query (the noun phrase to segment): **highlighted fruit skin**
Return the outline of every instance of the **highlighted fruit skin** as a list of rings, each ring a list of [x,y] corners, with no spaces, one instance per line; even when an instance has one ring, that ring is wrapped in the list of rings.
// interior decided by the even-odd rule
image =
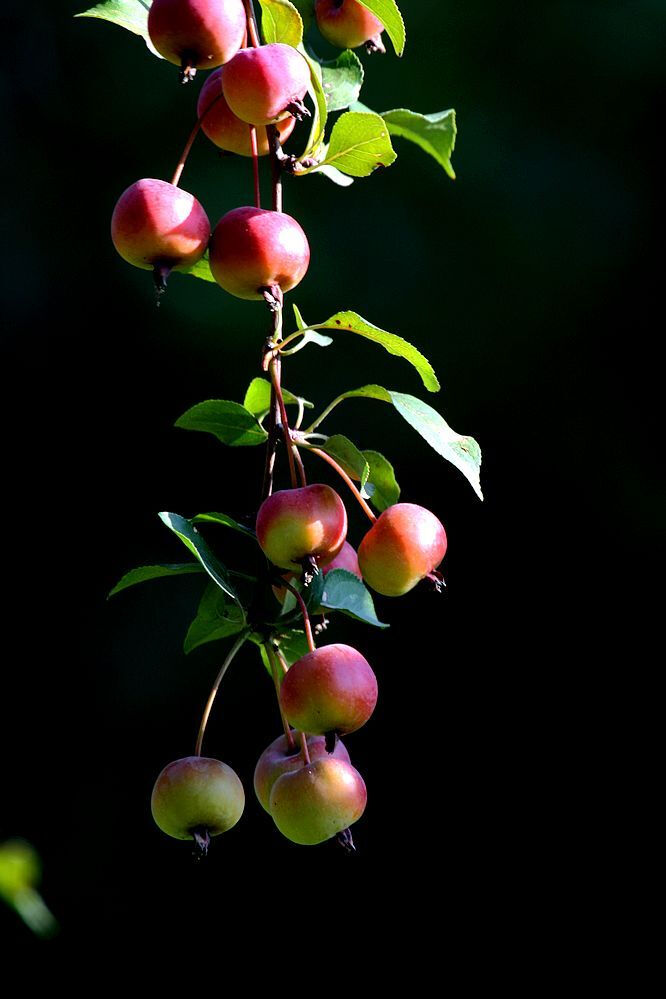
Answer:
[[[111,231],[113,243],[120,256],[134,266],[144,269],[164,266],[170,269],[186,269],[196,263],[204,254],[210,238],[210,223],[201,205],[192,195],[178,187],[159,179],[145,178],[130,186],[120,197],[112,214]]]
[[[321,647],[307,654],[292,665],[282,680],[279,695],[281,707],[289,723],[298,730],[317,735],[333,732],[344,735],[355,731],[364,725],[371,715],[377,702],[378,688],[375,674],[366,659],[354,648],[340,643]]]
[[[201,128],[208,138],[219,148],[229,152],[248,157],[252,155],[249,133],[251,127],[235,115],[229,107],[222,93],[221,84],[222,69],[218,69],[208,77],[200,93],[197,106],[197,117],[203,117]],[[277,127],[280,134],[280,142],[284,144],[294,128],[297,121],[291,116],[278,123]],[[269,153],[269,144],[265,128],[259,127],[257,131],[258,155],[263,156]],[[215,102],[209,111],[204,113],[214,100]]]
[[[217,283],[226,291],[238,298],[249,300],[262,300],[262,289],[278,285],[284,293],[298,285],[307,272],[310,259],[310,251],[307,238],[298,222],[289,215],[248,206],[235,209],[224,215],[215,228],[210,246],[210,267]]]
[[[281,43],[272,43],[256,48],[241,49],[224,68],[222,74],[222,88],[229,107],[243,121],[256,125],[264,125],[276,123],[290,115],[289,104],[302,101],[310,84],[310,70],[303,56],[292,46]]]
[[[286,838],[301,845],[315,845],[331,838],[357,821],[363,813],[367,800],[366,788],[362,777],[351,764],[331,757],[319,759],[291,773],[284,774],[274,783],[270,797],[270,811],[277,827]]]
[[[352,573],[362,580],[362,574],[360,570],[357,552],[346,540],[337,556],[322,569],[324,576],[330,571],[334,569],[343,569]]]
[[[439,565],[447,550],[447,540],[444,527],[434,514],[422,507],[414,504],[401,503],[390,507],[381,514],[361,543],[358,550],[359,563],[364,580],[377,592],[386,596],[400,596],[407,592]]]
[[[319,31],[328,42],[337,47],[343,48],[356,48],[383,32],[384,26],[377,17],[355,0],[315,0],[315,14]]]
[[[164,0],[153,0],[148,15],[148,30],[153,45],[166,60],[176,65],[189,65],[193,68],[210,69],[220,66],[233,58],[243,43],[246,27],[246,18],[242,0]]]
[[[244,809],[245,797],[242,784],[234,770],[226,764],[216,759],[195,756],[177,760],[167,765],[158,776],[151,796],[151,809],[154,820],[160,829],[168,835],[179,840],[192,839],[194,830],[206,830],[210,836],[216,836],[230,829],[238,822]]]
[[[257,763],[254,774],[254,789],[259,802],[266,811],[270,813],[270,796],[274,783],[283,774],[300,769],[303,765],[299,733],[294,732],[295,746],[293,750],[289,749],[286,737],[283,735],[272,742],[261,755]],[[307,744],[311,761],[329,757],[350,763],[349,755],[342,741],[338,739],[331,755],[326,752],[324,736],[307,735]]]
[[[256,530],[259,544],[270,561],[278,567],[301,572],[303,560],[312,557],[320,564],[328,562],[338,554],[345,540],[347,531],[347,515],[343,502],[335,491],[327,485],[315,484],[301,488],[277,491],[263,502],[257,515]]]

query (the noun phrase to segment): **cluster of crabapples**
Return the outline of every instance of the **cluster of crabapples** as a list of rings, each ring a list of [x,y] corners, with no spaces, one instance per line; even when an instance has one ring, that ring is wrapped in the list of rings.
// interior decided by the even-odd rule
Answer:
[[[183,83],[193,79],[197,69],[214,69],[201,91],[196,112],[203,131],[219,149],[243,156],[266,156],[272,136],[281,146],[293,131],[296,121],[310,114],[304,102],[310,83],[310,69],[304,56],[289,44],[275,43],[246,47],[248,22],[243,0],[152,0],[147,27],[154,47],[166,60],[179,66]],[[241,299],[274,301],[277,288],[283,293],[297,286],[307,272],[311,255],[307,238],[300,224],[286,213],[243,205],[224,214],[212,232],[208,216],[198,199],[178,186],[179,175],[170,182],[146,177],[131,185],[120,197],[113,213],[111,229],[114,246],[123,259],[136,267],[152,270],[158,291],[163,291],[170,272],[190,270],[209,249],[210,270],[218,284],[227,292]],[[315,0],[315,14],[320,31],[329,42],[344,49],[364,44],[381,49],[382,24],[356,0]]]
[[[291,665],[284,674],[279,687],[279,701],[286,733],[273,741],[262,754],[255,768],[254,787],[258,800],[284,836],[297,844],[314,845],[337,836],[346,847],[352,842],[349,827],[360,818],[366,806],[366,787],[340,738],[356,731],[368,721],[377,703],[378,688],[375,674],[362,654],[346,644],[333,644],[315,648]],[[435,514],[416,504],[398,503],[381,513],[361,542],[357,553],[347,541],[347,513],[340,497],[329,485],[315,484],[275,492],[262,503],[257,516],[256,531],[259,544],[272,566],[296,575],[315,567],[323,573],[342,567],[363,579],[380,594],[397,597],[409,591],[439,565],[448,547],[445,531]],[[234,771],[221,761],[194,756],[169,764],[158,777],[152,796],[153,817],[162,830],[176,838],[203,841],[234,826],[242,814],[245,800],[241,783]],[[275,588],[277,599],[284,599],[285,593]]]

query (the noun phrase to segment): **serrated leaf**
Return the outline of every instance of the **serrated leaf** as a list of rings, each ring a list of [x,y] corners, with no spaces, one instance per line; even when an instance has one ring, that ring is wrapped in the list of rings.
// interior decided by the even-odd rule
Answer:
[[[206,588],[199,605],[196,616],[190,625],[184,641],[183,649],[186,654],[205,643],[222,639],[242,631],[245,626],[245,619],[242,609],[235,604],[230,604],[226,602],[224,594],[215,583],[210,583]]]
[[[325,609],[341,611],[357,619],[380,628],[385,628],[389,626],[379,620],[376,614],[372,597],[365,585],[356,575],[344,569],[334,569],[326,574],[321,603]]]
[[[206,281],[210,283],[216,283],[210,268],[208,249],[201,259],[191,267],[185,270],[174,270],[173,273],[180,273],[186,275],[195,277]]]
[[[349,49],[342,52],[335,60],[322,62],[322,86],[326,99],[328,111],[333,112],[346,109],[352,103],[358,99],[363,82],[364,76],[363,66],[357,55]]]
[[[372,12],[382,22],[399,58],[403,54],[406,41],[406,34],[404,21],[395,0],[359,0],[360,4]]]
[[[337,313],[325,322],[313,325],[313,330],[326,329],[351,332],[377,343],[390,353],[406,360],[418,371],[425,386],[431,392],[439,391],[440,385],[431,364],[417,348],[402,338],[379,328],[370,323],[354,312],[348,311]]]
[[[205,570],[221,590],[234,600],[240,607],[240,601],[231,584],[225,567],[210,549],[196,527],[190,521],[178,514],[166,512],[161,512],[159,516],[163,523],[172,530],[199,561]]]
[[[363,491],[370,472],[369,465],[358,448],[349,439],[342,435],[334,435],[327,438],[325,443],[318,445],[320,449],[324,451],[337,461],[348,473],[359,480]]]
[[[369,465],[369,473],[368,484],[373,487],[370,496],[370,501],[378,511],[382,512],[390,506],[398,502],[400,495],[400,488],[396,480],[393,466],[381,453],[371,450],[365,450],[361,453]]]
[[[347,111],[339,118],[334,125],[324,159],[306,172],[316,171],[322,166],[333,166],[340,171],[353,177],[367,177],[377,168],[389,166],[397,158],[392,146],[387,126],[381,116],[372,112]]]
[[[184,563],[141,566],[128,571],[113,588],[107,596],[110,597],[125,589],[142,582],[162,578],[194,573],[201,573],[205,570],[199,563],[193,562]]]
[[[462,436],[453,431],[440,414],[426,403],[413,396],[391,391],[391,396],[394,406],[403,417],[427,442],[439,454],[459,469],[468,480],[481,500],[483,499],[480,482],[481,450],[476,440],[471,437]]]
[[[193,406],[176,421],[175,426],[184,429],[202,431],[211,433],[223,443],[232,446],[254,446],[264,443],[268,436],[253,414],[240,404],[225,400],[209,400]]]
[[[290,0],[259,0],[262,11],[262,32],[266,43],[284,43],[296,48],[303,42],[303,21],[299,12]]]
[[[254,531],[244,526],[226,514],[217,512],[200,513],[192,518],[190,522],[195,523],[205,522],[212,523],[228,527],[244,535],[256,540],[256,535]]]
[[[117,25],[143,38],[149,50],[158,58],[163,58],[154,47],[150,38],[147,25],[148,13],[152,0],[111,0],[107,0],[83,12],[74,15],[74,17],[88,17],[104,20]]]
[[[259,420],[268,413],[270,408],[271,388],[271,382],[261,377],[255,377],[249,385],[244,398],[243,406]],[[298,405],[300,399],[282,386],[282,392],[285,405]],[[302,404],[307,408],[313,408],[313,403],[302,398]]]
[[[404,138],[416,144],[435,159],[443,168],[451,179],[455,179],[455,174],[451,162],[451,156],[454,150],[457,132],[455,111],[452,109],[431,114],[422,114],[406,109],[396,109],[380,113],[386,123],[391,134]]]
[[[291,0],[301,16],[305,30],[309,27],[310,23],[314,20],[314,0]]]

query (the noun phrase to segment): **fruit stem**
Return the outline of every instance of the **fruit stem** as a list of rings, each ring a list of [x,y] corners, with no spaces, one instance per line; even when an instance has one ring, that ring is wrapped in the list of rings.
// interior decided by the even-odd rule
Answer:
[[[278,435],[276,431],[278,420],[278,404],[273,377],[271,377],[271,392],[267,446],[262,489],[262,501],[272,494],[273,488],[273,479]],[[274,329],[269,342],[271,346],[281,341],[282,333],[282,309],[273,312]],[[279,382],[281,367],[281,360],[278,354],[275,358],[275,370],[276,376]],[[267,354],[265,349],[262,361],[262,370],[269,370],[265,363]]]
[[[302,487],[307,487],[307,479],[304,465],[300,455],[296,446],[292,445],[291,449],[297,465]]]
[[[309,615],[304,601],[301,595],[295,587],[288,581],[283,579],[281,583],[287,589],[295,596],[299,605],[301,613],[303,617],[306,638],[310,652],[314,652],[316,648],[313,638],[312,630]]]
[[[298,447],[303,447],[310,452],[316,454],[334,468],[351,490],[360,505],[370,520],[374,523],[378,519],[374,513],[363,498],[360,492],[342,467],[329,455],[318,448],[311,446],[300,440],[296,443]]]
[[[291,729],[282,709],[279,698],[280,681],[279,670],[279,665],[275,653],[268,642],[264,647],[271,666],[271,670],[277,698],[279,711],[287,742],[289,749],[293,751],[295,748],[295,743]]]
[[[280,383],[280,374],[276,367],[276,358],[272,358],[269,367],[269,371],[278,403],[280,416],[280,420],[282,427],[289,465],[292,488],[297,488],[297,480],[293,450],[286,409]]]
[[[253,47],[257,48],[261,45],[258,32],[256,18],[252,0],[243,0],[246,13],[248,28],[248,32],[251,43]]]
[[[307,737],[305,733],[301,731],[300,735],[301,743],[301,752],[305,765],[310,765],[311,761],[307,745]]]
[[[239,636],[226,657],[214,683],[210,693],[205,707],[200,726],[195,749],[194,756],[201,756],[202,743],[209,716],[217,693],[222,680],[229,666],[239,650],[246,640],[250,630],[245,629]]]
[[[269,146],[272,176],[272,210],[279,213],[283,212],[282,182],[282,172],[280,135],[278,128],[274,125],[267,125],[266,129]]]
[[[222,92],[214,98],[202,114],[197,120],[192,130],[182,153],[171,181],[172,186],[178,186],[185,164],[202,123],[203,119],[222,96]]]
[[[259,176],[259,167],[256,126],[249,125],[250,137],[250,142],[253,166],[255,207],[261,210],[261,200]]]

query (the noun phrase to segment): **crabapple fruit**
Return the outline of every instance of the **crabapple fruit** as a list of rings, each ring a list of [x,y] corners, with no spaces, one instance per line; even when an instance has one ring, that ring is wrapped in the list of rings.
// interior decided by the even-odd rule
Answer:
[[[148,13],[148,32],[155,49],[168,61],[181,67],[181,80],[186,83],[193,78],[197,69],[211,69],[229,61],[235,56],[244,41],[246,29],[246,16],[242,0],[153,0]]]
[[[210,238],[210,223],[204,210],[195,197],[173,184],[155,178],[145,178],[131,185],[120,197],[114,209],[111,224],[111,234],[114,245],[121,257],[136,267],[153,270],[159,286],[163,286],[171,270],[188,269],[203,256]]]
[[[314,845],[331,838],[357,821],[363,813],[367,800],[366,788],[362,777],[350,763],[330,757],[318,759],[292,772],[283,774],[274,784],[270,796],[270,812],[277,827],[284,836],[294,842],[303,845]]]
[[[274,124],[290,115],[299,118],[309,113],[302,102],[310,83],[310,70],[304,57],[292,46],[282,43],[272,43],[256,48],[241,49],[230,62],[225,65],[222,72],[222,87],[226,101],[233,112],[245,122],[256,125]]]
[[[285,734],[274,740],[262,753],[257,763],[254,774],[254,789],[259,802],[266,811],[270,812],[269,801],[272,788],[276,780],[285,773],[300,769],[303,765],[301,754],[300,740],[297,733],[293,733],[296,738],[294,747],[290,749]],[[327,752],[324,736],[307,735],[307,746],[311,761],[329,756],[350,763],[349,755],[341,740],[337,739],[331,754]]]
[[[197,107],[197,116],[202,119],[201,126],[203,132],[219,148],[243,156],[250,157],[252,153],[249,134],[250,126],[235,115],[228,106],[221,90],[221,68],[210,74],[200,92]],[[281,144],[285,142],[295,127],[296,121],[291,115],[277,124]],[[269,153],[269,143],[265,128],[257,128],[258,155],[263,156]]]
[[[333,644],[318,648],[302,657],[291,666],[281,682],[279,697],[284,716],[298,730],[317,735],[335,732],[340,735],[351,733],[362,727],[371,715],[377,702],[378,690],[375,674],[365,658],[355,648],[342,644]]]
[[[407,592],[439,565],[447,550],[447,537],[443,526],[435,515],[423,507],[408,503],[400,503],[389,507],[382,513],[365,536],[358,549],[359,564],[364,580],[377,592],[386,596],[400,596]]]
[[[314,484],[300,488],[276,491],[262,503],[257,515],[256,528],[258,542],[270,562],[281,568],[301,571],[304,560],[313,559],[319,564],[324,564],[334,558],[341,549],[346,537],[347,527],[347,514],[342,500],[332,488],[323,484]]]
[[[171,837],[182,840],[194,839],[204,853],[210,836],[216,836],[230,829],[238,822],[244,809],[245,797],[242,784],[234,770],[226,764],[216,759],[194,756],[177,760],[167,765],[157,778],[151,797],[151,809],[154,820],[160,829]]]
[[[297,286],[308,271],[310,250],[307,238],[298,222],[287,214],[248,206],[234,209],[222,217],[215,228],[210,246],[210,267],[216,281],[224,290],[241,299],[260,300],[265,297],[264,292],[279,287],[283,293]]]
[[[315,14],[319,31],[328,42],[337,47],[344,48],[355,48],[369,42],[375,42],[384,30],[382,22],[369,10],[356,0],[315,0]]]
[[[361,580],[362,576],[360,569],[356,550],[346,540],[341,549],[334,559],[325,566],[322,570],[324,575],[335,569],[343,569],[354,574]]]

